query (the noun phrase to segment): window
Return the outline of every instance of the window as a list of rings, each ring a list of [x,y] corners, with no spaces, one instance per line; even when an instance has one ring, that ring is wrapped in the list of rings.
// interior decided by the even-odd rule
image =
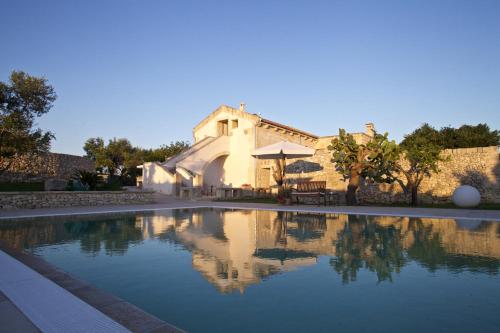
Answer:
[[[235,129],[238,128],[238,120],[232,120],[231,123],[231,129]]]
[[[219,136],[228,135],[228,120],[221,120],[223,121],[218,121],[217,126],[218,137]]]

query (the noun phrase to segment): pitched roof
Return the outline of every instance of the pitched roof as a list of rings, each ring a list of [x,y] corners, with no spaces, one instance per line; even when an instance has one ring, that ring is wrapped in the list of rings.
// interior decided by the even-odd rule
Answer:
[[[283,128],[283,129],[299,133],[300,134],[311,137],[312,138],[316,139],[320,138],[318,136],[308,132],[286,125],[276,122],[263,118],[261,118],[261,122],[267,124],[271,125],[271,126]]]
[[[266,124],[271,126],[280,128],[306,136],[314,139],[318,139],[318,136],[308,132],[286,125],[263,118],[256,114],[249,113],[243,110],[238,109],[227,105],[221,104],[217,109],[212,112],[197,124],[193,129],[195,131],[199,128],[205,124],[218,114],[223,111],[228,111],[232,113],[237,114],[243,117],[247,117],[252,118],[256,121],[260,121],[261,124]]]

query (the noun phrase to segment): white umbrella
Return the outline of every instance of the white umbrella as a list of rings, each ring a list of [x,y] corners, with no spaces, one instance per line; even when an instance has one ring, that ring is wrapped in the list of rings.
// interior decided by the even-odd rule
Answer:
[[[270,159],[287,158],[297,158],[311,156],[314,154],[315,150],[311,148],[297,144],[286,141],[280,141],[280,142],[259,148],[254,150],[252,155],[258,158]]]
[[[283,179],[283,181],[285,180],[286,158],[298,158],[311,156],[314,154],[315,150],[311,148],[297,144],[286,141],[280,141],[280,142],[259,148],[254,150],[252,155],[258,158],[267,159],[279,159],[283,160],[283,170],[281,170]]]

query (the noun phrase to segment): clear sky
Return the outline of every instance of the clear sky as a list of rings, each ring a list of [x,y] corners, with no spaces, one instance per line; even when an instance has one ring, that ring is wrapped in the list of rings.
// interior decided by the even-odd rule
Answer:
[[[0,80],[5,81],[12,70],[22,70],[37,76],[45,76],[55,88],[59,97],[52,111],[39,120],[40,127],[54,131],[57,137],[52,151],[81,154],[84,141],[90,137],[127,137],[135,146],[154,147],[176,140],[191,140],[193,126],[221,103],[236,106],[242,101],[246,102],[248,111],[320,135],[337,134],[339,126],[350,131],[363,131],[365,122],[374,122],[379,131],[387,131],[397,140],[426,121],[437,127],[485,122],[497,130],[500,125],[500,0],[490,0],[311,1],[48,1],[0,0]]]

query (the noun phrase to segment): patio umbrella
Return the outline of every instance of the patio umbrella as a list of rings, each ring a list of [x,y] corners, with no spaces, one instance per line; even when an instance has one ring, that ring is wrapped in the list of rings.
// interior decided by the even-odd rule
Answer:
[[[261,158],[269,159],[292,158],[296,158],[312,156],[315,150],[311,148],[298,144],[286,141],[281,141],[274,144],[255,149],[252,155]]]
[[[282,169],[283,178],[284,180],[286,173],[285,171],[286,167],[286,158],[298,158],[311,156],[314,154],[315,150],[311,148],[290,142],[286,141],[281,141],[274,144],[255,149],[252,155],[258,158],[267,159],[281,159],[283,162],[283,171]]]

